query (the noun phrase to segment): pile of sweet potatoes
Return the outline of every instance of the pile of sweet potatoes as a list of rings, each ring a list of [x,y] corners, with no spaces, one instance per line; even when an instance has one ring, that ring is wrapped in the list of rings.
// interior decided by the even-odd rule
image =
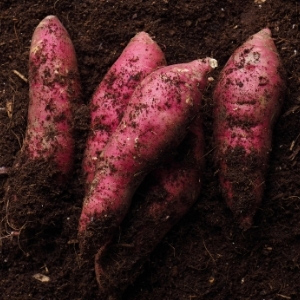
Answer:
[[[204,169],[204,143],[201,113],[201,98],[208,81],[208,75],[218,64],[213,58],[198,59],[191,62],[167,66],[163,52],[147,33],[141,31],[132,39],[100,83],[89,104],[90,128],[82,161],[82,173],[85,179],[85,195],[78,230],[78,238],[82,259],[94,260],[96,277],[103,295],[121,294],[140,272],[144,261],[166,234],[186,213],[199,197]],[[264,29],[251,37],[233,53],[221,73],[214,90],[214,128],[215,156],[222,193],[236,220],[243,229],[248,229],[252,224],[254,215],[263,197],[264,185],[272,139],[272,130],[280,111],[285,89],[284,72],[269,29]],[[31,162],[43,162],[52,166],[52,172],[42,179],[63,187],[67,182],[74,165],[74,113],[80,105],[81,87],[74,48],[66,30],[55,16],[47,16],[37,27],[33,35],[29,60],[29,103],[27,131],[22,148],[13,166],[13,177],[8,180],[5,198],[7,212],[12,203],[19,203],[25,210],[27,205],[13,188],[13,182],[21,169]],[[146,193],[137,214],[137,221],[132,220],[129,229],[135,232],[129,255],[113,254],[111,243],[129,209],[133,198],[139,186],[146,183]],[[18,215],[6,214],[5,229],[20,233],[28,225],[18,223]]]

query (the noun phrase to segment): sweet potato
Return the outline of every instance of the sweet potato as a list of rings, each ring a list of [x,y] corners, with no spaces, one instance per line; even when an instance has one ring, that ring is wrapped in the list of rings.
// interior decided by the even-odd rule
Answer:
[[[48,16],[38,25],[33,35],[30,51],[29,66],[29,81],[30,101],[28,115],[28,122],[25,141],[24,142],[23,151],[28,151],[28,157],[32,159],[37,158],[43,158],[48,159],[52,157],[59,169],[63,174],[67,174],[71,169],[73,161],[73,156],[74,140],[72,134],[72,126],[73,122],[72,105],[79,98],[80,90],[80,86],[75,51],[70,38],[66,30],[60,22],[55,16]]]
[[[79,77],[75,52],[72,42],[66,30],[56,16],[48,16],[40,22],[33,34],[30,51],[29,62],[29,92],[30,100],[28,114],[28,121],[26,135],[21,152],[26,153],[28,160],[40,159],[51,160],[56,164],[58,172],[66,176],[70,171],[73,165],[74,147],[73,130],[72,126],[73,122],[73,118],[72,105],[75,105],[80,95],[80,88]]]
[[[48,16],[41,21],[33,33],[29,56],[29,102],[27,128],[22,147],[17,155],[8,180],[4,200],[6,209],[5,213],[6,223],[16,231],[22,228],[22,234],[29,226],[33,231],[27,233],[32,237],[34,230],[42,231],[40,223],[42,219],[46,227],[59,222],[57,212],[47,224],[54,200],[62,191],[64,185],[68,179],[72,169],[74,156],[73,117],[76,109],[80,103],[80,84],[75,51],[68,33],[56,16]]]
[[[166,64],[165,58],[163,52],[147,33],[141,32],[131,39],[131,40],[120,56],[107,73],[95,92],[90,103],[91,120],[90,131],[85,150],[82,167],[86,178],[86,189],[94,178],[95,167],[97,163],[97,159],[107,142],[109,138],[120,122],[127,104],[134,90],[141,80],[157,68]]]
[[[197,116],[190,128],[186,137],[180,146],[174,160],[149,174],[143,184],[143,193],[146,196],[134,206],[122,227],[122,234],[118,237],[118,241],[107,248],[103,247],[97,252],[95,263],[96,276],[101,292],[107,296],[116,293],[121,295],[128,285],[132,283],[142,271],[145,260],[147,260],[150,254],[167,233],[186,213],[199,196],[201,185],[201,179],[203,172],[204,158],[203,160],[204,145],[202,129],[202,120],[200,116]]]
[[[219,168],[219,176],[222,193],[229,207],[242,228],[246,229],[251,226],[253,217],[262,200],[264,189],[269,154],[271,150],[272,132],[274,124],[278,117],[283,100],[285,87],[284,74],[278,54],[269,29],[267,27],[251,37],[239,48],[233,54],[222,71],[214,93],[214,135],[216,146],[216,158]]]
[[[88,193],[85,197],[79,224],[79,236],[89,236],[88,232],[96,227],[98,236],[103,235],[100,239],[102,245],[111,238],[112,233],[124,218],[136,189],[147,174],[175,148],[179,145],[187,133],[188,127],[199,112],[201,96],[201,91],[205,86],[208,72],[215,66],[215,60],[208,58],[203,60],[198,60],[188,63],[163,67],[153,72],[144,79],[134,92],[128,104],[121,122],[103,150],[100,156],[94,178]],[[100,232],[99,223],[101,228],[105,228],[105,232]]]

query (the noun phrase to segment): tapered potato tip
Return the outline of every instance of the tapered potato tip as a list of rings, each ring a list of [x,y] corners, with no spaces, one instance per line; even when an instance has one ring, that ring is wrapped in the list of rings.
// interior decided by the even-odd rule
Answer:
[[[50,15],[48,16],[47,16],[43,19],[42,20],[38,25],[37,28],[43,27],[49,23],[51,22],[52,23],[56,23],[58,25],[59,23],[59,26],[63,26],[59,19],[54,15]]]
[[[274,42],[272,38],[272,34],[270,29],[266,27],[266,28],[263,29],[251,36],[241,47],[249,47],[250,45],[255,47],[266,48],[270,49],[271,50],[276,53],[277,53],[277,50]]]
[[[49,15],[42,20],[40,22],[35,29],[32,37],[31,44],[31,52],[35,52],[41,49],[37,49],[37,46],[40,47],[46,43],[48,45],[54,44],[56,45],[62,43],[67,43],[69,48],[71,46],[73,53],[74,51],[72,43],[69,34],[64,26],[57,17],[53,15]],[[65,52],[65,46],[63,46],[64,49],[58,49]]]
[[[58,18],[54,15],[50,15],[46,16],[43,20],[50,20],[57,19],[58,21]]]
[[[272,36],[271,30],[269,28],[265,28],[263,29],[256,34],[262,35],[266,35],[270,37]]]
[[[150,36],[147,32],[141,31],[142,32],[138,32],[132,39],[132,40],[139,41],[143,42],[147,44],[147,43],[151,44],[156,42],[150,37]]]

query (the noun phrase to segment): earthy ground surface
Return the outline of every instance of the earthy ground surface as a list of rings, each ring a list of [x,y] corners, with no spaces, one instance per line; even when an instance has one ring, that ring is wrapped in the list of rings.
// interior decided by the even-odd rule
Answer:
[[[80,173],[80,162],[86,136],[88,120],[86,107],[82,107],[77,116],[77,160],[73,178],[63,192],[57,193],[55,187],[47,187],[42,176],[35,178],[35,170],[28,168],[27,176],[21,177],[14,173],[4,174],[5,168],[11,167],[22,143],[26,126],[28,99],[28,84],[13,71],[15,70],[28,77],[28,59],[31,36],[36,26],[46,15],[53,14],[57,15],[69,32],[77,52],[83,91],[83,102],[87,104],[96,86],[127,43],[138,31],[145,30],[157,41],[164,51],[169,64],[188,61],[210,55],[219,60],[220,68],[212,75],[216,77],[235,48],[251,35],[266,26],[271,29],[277,47],[287,71],[287,94],[281,115],[274,131],[273,147],[263,202],[255,218],[253,227],[245,232],[240,230],[221,197],[218,185],[217,170],[213,163],[212,118],[212,83],[207,90],[203,102],[203,108],[206,149],[206,168],[201,197],[189,212],[162,241],[146,262],[142,273],[127,289],[123,298],[127,300],[164,299],[176,300],[211,299],[300,299],[300,71],[299,44],[300,2],[293,0],[268,0],[260,4],[253,0],[213,0],[209,1],[193,0],[179,1],[173,0],[149,1],[137,0],[115,1],[28,0],[16,1],[1,0],[0,7],[0,199],[4,197],[6,179],[16,180],[17,192],[30,198],[32,186],[44,186],[38,192],[40,197],[52,200],[47,210],[40,208],[31,220],[40,224],[40,230],[35,226],[28,234],[17,237],[6,231],[6,206],[0,201],[3,220],[0,241],[0,299],[39,299],[100,299],[92,268],[82,266],[78,260],[77,227],[83,195]],[[49,276],[50,282],[42,282],[32,277],[37,273]],[[124,231],[135,216],[134,212],[125,220]],[[41,165],[42,169],[47,173],[46,165]]]

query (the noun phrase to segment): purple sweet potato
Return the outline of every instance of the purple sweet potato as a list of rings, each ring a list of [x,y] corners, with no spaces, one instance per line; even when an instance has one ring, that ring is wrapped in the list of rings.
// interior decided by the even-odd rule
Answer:
[[[85,198],[79,224],[79,236],[86,236],[88,227],[94,228],[98,221],[102,223],[112,218],[114,227],[119,226],[127,211],[134,193],[146,175],[158,165],[173,149],[177,147],[184,138],[193,119],[199,113],[201,97],[201,90],[205,87],[208,74],[216,60],[208,58],[203,60],[196,60],[190,63],[174,65],[158,69],[146,77],[134,92],[128,104],[121,122],[111,137],[100,155],[94,179]],[[106,228],[102,243],[111,239],[111,234]]]
[[[26,132],[22,147],[17,156],[8,178],[4,199],[5,205],[5,226],[16,231],[22,230],[23,234],[27,228],[31,228],[28,232],[31,241],[34,230],[42,232],[41,222],[46,226],[60,222],[58,213],[50,220],[49,211],[52,211],[55,202],[54,198],[61,193],[65,184],[71,175],[74,159],[74,139],[73,120],[75,111],[80,104],[80,83],[76,57],[73,45],[68,33],[56,16],[48,16],[39,23],[33,34],[29,56],[29,103]]]
[[[170,163],[164,165],[151,173],[146,179],[143,186],[148,185],[143,191],[145,198],[134,206],[122,229],[122,235],[118,238],[118,242],[108,247],[102,247],[98,252],[96,256],[95,265],[96,277],[101,291],[104,295],[121,294],[129,284],[133,283],[137,276],[142,272],[144,263],[157,245],[169,231],[187,212],[199,196],[201,187],[201,177],[203,176],[204,156],[204,145],[202,129],[202,119],[198,115],[189,129],[187,135],[182,143],[178,148],[178,153]]]
[[[242,228],[246,229],[251,226],[253,217],[262,200],[264,189],[269,154],[271,150],[272,132],[274,124],[278,118],[283,100],[285,87],[284,72],[274,43],[272,39],[270,30],[266,28],[251,37],[240,47],[233,54],[222,71],[214,93],[214,135],[216,146],[216,158],[219,168],[219,176],[222,193],[229,207]]]
[[[91,120],[90,131],[85,150],[82,167],[86,178],[86,186],[87,190],[93,179],[98,158],[109,138],[119,124],[130,97],[136,87],[146,76],[159,67],[166,65],[164,54],[157,44],[151,38],[146,32],[140,32],[133,37],[120,56],[107,73],[95,92],[90,103]]]
[[[72,105],[75,105],[80,95],[80,85],[75,52],[72,42],[66,30],[56,16],[48,16],[40,22],[33,34],[30,51],[29,62],[29,92],[30,100],[29,104],[27,129],[25,138],[21,152],[25,152],[29,160],[42,159],[53,161],[57,167],[57,171],[63,175],[67,175],[72,168],[74,156],[73,119]]]

